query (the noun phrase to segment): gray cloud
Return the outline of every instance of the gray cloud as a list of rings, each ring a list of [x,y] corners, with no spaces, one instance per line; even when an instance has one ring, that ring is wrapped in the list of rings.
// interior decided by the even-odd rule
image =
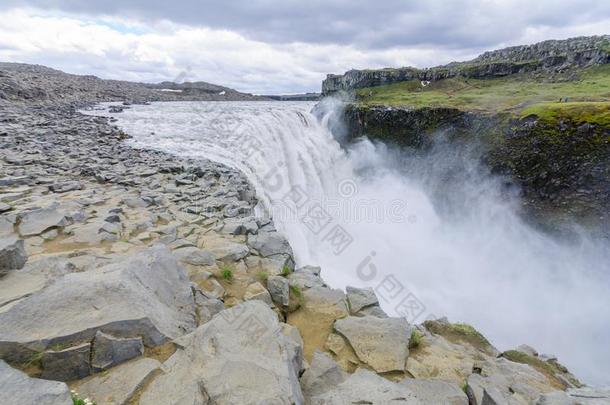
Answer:
[[[499,0],[412,1],[398,0],[373,1],[365,0],[312,0],[308,1],[294,0],[207,1],[193,0],[170,2],[163,0],[108,0],[104,1],[70,0],[4,0],[0,7],[31,6],[77,13],[113,15],[156,21],[164,19],[179,23],[234,31],[253,39],[273,43],[301,42],[327,44],[348,44],[362,48],[388,48],[398,46],[440,46],[446,48],[478,48],[503,43],[522,36],[528,28],[537,27],[557,28],[584,22],[592,23],[610,17],[610,2],[594,0],[569,1],[549,0],[530,1],[516,0],[511,2]]]
[[[344,0],[312,1],[274,0],[226,1],[222,4],[209,1],[112,0],[98,1],[68,0],[0,0],[0,60],[42,64],[79,74],[95,74],[105,78],[151,81],[171,80],[185,70],[190,72],[189,80],[201,80],[226,85],[244,91],[259,93],[319,91],[321,82],[327,73],[341,73],[347,70],[408,65],[422,67],[469,59],[486,50],[556,38],[607,33],[610,25],[610,2],[593,0],[430,0],[426,1],[390,0]]]

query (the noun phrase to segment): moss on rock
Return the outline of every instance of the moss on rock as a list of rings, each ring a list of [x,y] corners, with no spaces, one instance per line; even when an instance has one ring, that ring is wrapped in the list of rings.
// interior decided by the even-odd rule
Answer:
[[[524,364],[528,364],[545,376],[551,385],[559,389],[564,390],[570,386],[564,381],[568,381],[572,386],[580,387],[583,385],[567,371],[567,369],[556,362],[549,361],[545,361],[541,359],[516,350],[509,350],[501,354],[501,356],[511,361]]]
[[[424,322],[424,325],[431,333],[439,335],[454,343],[468,343],[476,349],[494,356],[496,351],[488,340],[483,335],[470,325],[462,323],[450,324],[452,323],[429,320],[429,321]]]

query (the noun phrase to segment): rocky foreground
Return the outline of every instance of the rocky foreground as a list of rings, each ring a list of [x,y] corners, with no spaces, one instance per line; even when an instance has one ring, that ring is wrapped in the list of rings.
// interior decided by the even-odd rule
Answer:
[[[270,221],[255,217],[256,195],[242,174],[213,162],[184,160],[158,152],[132,149],[122,141],[128,136],[102,118],[82,115],[66,104],[47,105],[13,103],[0,106],[0,365],[0,404],[58,404],[87,403],[107,404],[601,404],[610,402],[610,392],[583,387],[553,356],[541,355],[527,345],[501,354],[474,328],[440,319],[417,325],[385,315],[372,289],[348,288],[346,292],[326,286],[317,267],[295,268],[290,245]]]

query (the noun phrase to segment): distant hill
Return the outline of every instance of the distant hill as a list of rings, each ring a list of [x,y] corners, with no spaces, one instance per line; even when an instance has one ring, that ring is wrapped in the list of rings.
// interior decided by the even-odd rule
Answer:
[[[15,63],[0,63],[0,102],[18,102],[23,101],[43,103],[48,102],[80,103],[108,101],[142,102],[151,101],[228,101],[253,100],[268,100],[267,98],[239,92],[233,89],[204,82],[186,83],[165,82],[157,84],[151,84],[112,80],[106,80],[90,75],[76,75],[39,65],[35,65]]]
[[[318,101],[322,95],[319,93],[304,93],[302,94],[276,95],[265,95],[264,97],[279,101]]]
[[[581,68],[610,63],[610,34],[601,36],[580,37],[563,40],[550,40],[531,45],[514,46],[484,53],[471,61],[463,62],[453,62],[446,65],[423,69],[410,67],[361,70],[351,70],[342,75],[329,74],[322,84],[322,94],[326,95],[339,91],[349,91],[360,88],[372,87],[412,80],[433,81],[457,77],[481,79],[506,76],[521,73],[530,73],[543,71],[549,75],[562,72],[573,67]]]

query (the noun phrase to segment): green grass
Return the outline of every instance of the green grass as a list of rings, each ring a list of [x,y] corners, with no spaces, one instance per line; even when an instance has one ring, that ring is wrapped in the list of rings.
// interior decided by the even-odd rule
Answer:
[[[557,102],[536,104],[526,108],[521,112],[521,116],[524,117],[532,114],[537,116],[543,121],[553,124],[560,120],[569,120],[576,123],[589,123],[604,126],[610,126],[610,102],[567,102],[561,103]]]
[[[221,268],[221,277],[226,281],[230,283],[233,281],[234,277],[232,268],[228,267],[230,266],[226,266]]]
[[[297,299],[301,306],[304,304],[304,297],[303,293],[301,289],[298,285],[290,285],[289,288],[291,294]]]
[[[413,350],[414,349],[418,348],[421,344],[423,336],[416,330],[414,329],[411,333],[410,339],[409,342],[409,349]]]
[[[77,393],[73,391],[72,390],[71,395],[73,405],[96,405],[96,402],[88,398],[81,398],[78,393]]]
[[[548,378],[551,384],[560,389],[565,389],[566,385],[555,375],[562,373],[558,366],[522,352],[514,350],[510,350],[502,353],[502,357],[514,362],[530,365]],[[577,386],[581,384],[577,381],[573,381]]]
[[[269,275],[268,274],[268,273],[264,271],[260,271],[262,272],[257,273],[257,277],[259,280],[260,281],[266,283]]]
[[[467,343],[479,350],[489,353],[493,353],[492,347],[489,341],[479,332],[473,327],[467,324],[461,323],[457,323],[453,324],[435,321],[425,321],[424,326],[431,332],[441,336],[454,343]]]
[[[281,273],[282,276],[287,277],[288,275],[292,273],[292,271],[288,266],[284,266]]]
[[[568,76],[551,81],[528,75],[517,75],[488,79],[470,79],[459,77],[436,81],[425,87],[422,86],[419,80],[394,83],[389,85],[360,89],[356,90],[357,100],[364,105],[379,105],[406,106],[415,108],[430,107],[450,107],[464,110],[484,112],[520,111],[533,104],[542,103],[554,103],[566,98],[571,102],[592,101],[610,101],[610,65],[600,65],[579,72],[576,80],[568,80]]]
[[[40,351],[42,352],[34,352],[26,362],[24,365],[27,367],[32,366],[38,366],[41,364],[43,356],[44,356],[44,352]]]

